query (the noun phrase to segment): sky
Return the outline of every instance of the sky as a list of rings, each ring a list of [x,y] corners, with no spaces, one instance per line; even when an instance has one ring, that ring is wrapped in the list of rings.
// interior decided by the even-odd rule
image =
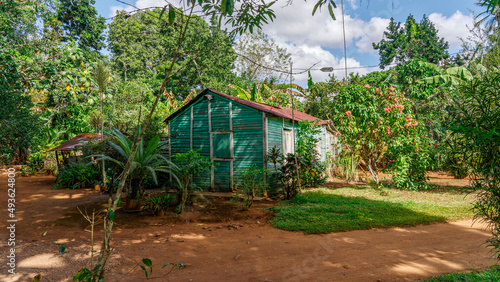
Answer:
[[[378,70],[379,56],[377,51],[373,49],[372,42],[380,42],[392,16],[397,22],[404,22],[411,13],[417,21],[421,20],[425,13],[438,29],[438,36],[443,37],[450,44],[449,54],[460,52],[461,38],[466,38],[469,34],[469,29],[473,24],[473,10],[476,14],[481,11],[474,4],[477,0],[344,0],[347,58],[348,72],[357,72],[362,75],[372,71]],[[341,10],[341,0],[336,0],[338,8],[333,10],[338,20],[334,21],[330,18],[326,7],[314,16],[310,15],[316,0],[294,0],[291,4],[287,5],[288,0],[279,0],[273,7],[277,18],[273,22],[263,27],[263,31],[273,38],[280,46],[285,47],[292,56],[294,73],[312,66],[316,64],[311,73],[315,82],[328,80],[328,73],[324,73],[317,69],[324,67],[334,67],[333,73],[337,79],[345,76]],[[122,9],[132,10],[132,8],[115,0],[98,0],[95,5],[98,12],[107,19],[111,18],[117,10]],[[162,7],[167,3],[163,0],[121,0],[140,8],[157,6]],[[294,75],[294,82],[305,86],[307,79],[307,74]]]

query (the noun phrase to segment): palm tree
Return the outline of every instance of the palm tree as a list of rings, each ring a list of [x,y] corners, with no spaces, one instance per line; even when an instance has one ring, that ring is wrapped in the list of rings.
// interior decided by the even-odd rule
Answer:
[[[487,9],[476,16],[477,23],[475,24],[478,25],[484,23],[486,28],[490,32],[500,25],[500,0],[481,0],[475,4],[483,8]]]
[[[155,136],[146,146],[142,137],[140,141],[131,168],[128,183],[128,189],[129,193],[128,198],[133,199],[139,198],[144,192],[144,180],[149,177],[151,177],[155,184],[158,184],[157,173],[158,172],[172,173],[172,170],[175,170],[176,166],[160,153],[160,148],[167,143],[165,142],[161,142],[159,136]],[[130,155],[132,147],[133,140],[131,140],[117,129],[113,128],[110,132],[110,136],[113,137],[113,141],[108,141],[108,143],[116,152],[118,156],[114,158],[110,156],[100,155],[94,155],[98,158],[95,161],[103,160],[112,162],[118,165],[119,168],[123,169]],[[176,174],[172,174],[173,178],[177,180]]]

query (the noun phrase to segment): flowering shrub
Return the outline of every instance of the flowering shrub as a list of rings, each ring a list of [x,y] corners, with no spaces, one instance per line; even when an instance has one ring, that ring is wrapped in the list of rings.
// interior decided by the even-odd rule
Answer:
[[[410,101],[406,98],[394,87],[386,88],[374,88],[369,85],[348,85],[335,97],[334,120],[335,125],[342,135],[341,142],[346,148],[347,153],[359,158],[365,162],[375,184],[379,187],[380,183],[378,176],[379,167],[387,152],[396,149],[398,154],[406,154],[406,158],[401,158],[401,169],[405,170],[406,175],[413,170],[407,168],[412,165],[407,162],[415,159],[409,156],[421,151],[422,145],[419,135],[421,124],[414,117],[411,111]],[[423,173],[425,177],[425,163],[418,167],[424,167]],[[400,176],[398,183],[401,183],[401,174]]]
[[[437,145],[431,146],[429,138],[417,134],[411,138],[409,138],[394,146],[393,145],[388,153],[390,159],[394,160],[394,163],[392,167],[393,173],[392,179],[395,187],[408,190],[422,190],[428,188],[426,172],[431,165],[432,158],[431,157],[432,151]]]

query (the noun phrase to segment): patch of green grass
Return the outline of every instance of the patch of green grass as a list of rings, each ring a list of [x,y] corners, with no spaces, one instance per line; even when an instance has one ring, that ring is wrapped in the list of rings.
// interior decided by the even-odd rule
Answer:
[[[478,272],[470,273],[455,273],[437,276],[424,280],[420,280],[427,282],[472,282],[495,281],[500,281],[500,266],[494,265],[487,270]]]
[[[426,192],[404,191],[392,189],[377,190],[369,187],[345,187],[333,190],[322,188],[308,191],[294,198],[270,209],[277,212],[277,216],[271,221],[272,225],[278,228],[291,231],[302,231],[306,233],[326,233],[375,228],[387,228],[397,226],[413,226],[473,217],[471,206],[471,196],[460,193],[456,193],[433,191]]]

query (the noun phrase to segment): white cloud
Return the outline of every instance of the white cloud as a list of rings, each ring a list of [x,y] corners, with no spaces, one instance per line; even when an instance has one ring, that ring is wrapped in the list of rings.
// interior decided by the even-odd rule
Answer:
[[[315,82],[321,82],[329,79],[329,74],[334,74],[337,79],[342,79],[345,75],[344,67],[345,67],[344,59],[336,57],[328,51],[319,46],[312,46],[304,44],[294,45],[296,44],[280,44],[281,46],[286,47],[288,52],[292,54],[293,68],[293,73],[303,72],[304,73],[294,75],[294,82],[305,87],[307,84],[308,75],[306,70],[314,66],[312,69],[311,74]],[[360,67],[362,64],[353,58],[348,58],[347,61],[348,69],[351,68]],[[326,73],[318,70],[323,67],[334,67],[334,73]],[[360,74],[364,74],[368,73],[368,69],[354,69],[347,72],[359,72]]]
[[[377,17],[372,17],[369,22],[365,26],[364,31],[365,31],[364,35],[356,42],[356,47],[358,47],[358,51],[362,53],[368,53],[366,52],[377,53],[373,48],[372,43],[376,43],[380,42],[383,38],[383,33],[387,28],[391,20]]]
[[[334,9],[334,12],[339,20],[333,21],[330,17],[325,6],[322,12],[318,12],[314,17],[311,14],[315,1],[295,1],[292,5],[279,9],[275,11],[277,16],[276,20],[263,28],[266,33],[281,42],[289,42],[297,44],[317,45],[327,48],[343,48],[343,42],[342,21],[340,16],[341,12],[340,8]],[[372,17],[368,22],[358,18],[354,18],[349,15],[345,15],[345,30],[346,42],[348,49],[353,48],[362,53],[371,52],[375,53],[372,47],[372,42],[378,42],[382,39],[383,34],[389,23],[389,19],[378,17]]]
[[[348,0],[348,1],[350,4],[352,9],[356,10],[359,6],[356,4],[357,0]]]
[[[263,30],[268,34],[274,38],[283,38],[282,41],[294,42],[298,44],[303,43],[311,45],[319,45],[324,47],[337,48],[343,47],[342,23],[340,19],[335,21],[331,19],[326,6],[320,11],[318,10],[315,16],[312,16],[312,11],[316,1],[294,1],[291,5],[281,8],[275,10],[277,16],[274,22],[264,26]],[[363,20],[352,18],[348,15],[345,16],[346,24],[346,40],[348,45],[353,45],[354,39],[363,36]],[[333,10],[337,17],[340,18],[340,9],[338,8]]]
[[[466,38],[469,34],[469,30],[467,26],[473,27],[473,15],[463,15],[460,11],[456,11],[453,15],[447,18],[440,13],[434,13],[429,16],[430,21],[434,23],[440,37],[444,37],[449,44],[452,51],[457,51],[461,48],[461,43],[460,38]]]

